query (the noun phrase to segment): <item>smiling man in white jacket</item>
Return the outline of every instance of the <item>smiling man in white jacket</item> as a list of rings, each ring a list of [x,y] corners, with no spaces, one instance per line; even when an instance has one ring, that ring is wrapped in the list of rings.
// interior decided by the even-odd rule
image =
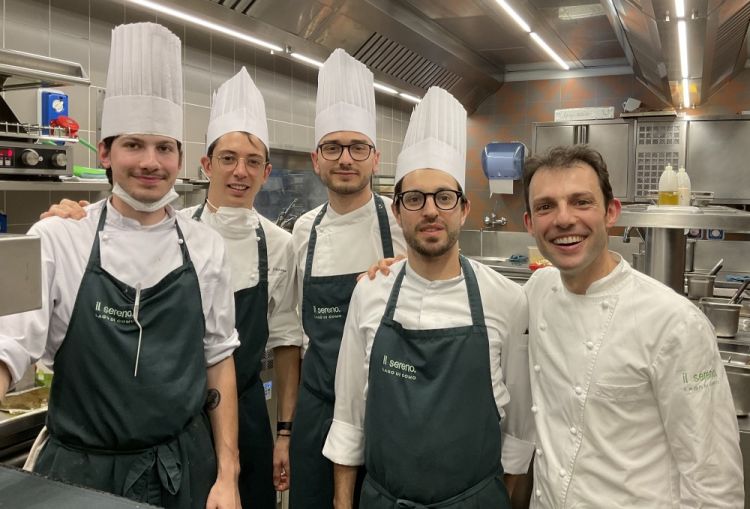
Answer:
[[[538,443],[534,465],[533,508],[653,508],[716,507],[737,509],[744,506],[742,461],[739,446],[738,427],[731,395],[711,324],[695,306],[669,288],[635,270],[607,246],[608,230],[618,219],[622,205],[613,196],[606,165],[600,154],[584,146],[560,147],[526,162],[524,177],[527,211],[523,217],[541,252],[555,267],[536,271],[525,286],[529,302],[529,348],[532,400]]]

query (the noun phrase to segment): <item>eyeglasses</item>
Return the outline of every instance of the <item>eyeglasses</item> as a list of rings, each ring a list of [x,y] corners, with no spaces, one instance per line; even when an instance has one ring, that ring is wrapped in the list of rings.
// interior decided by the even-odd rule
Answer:
[[[425,205],[427,197],[432,195],[436,208],[443,210],[451,210],[455,208],[463,194],[462,192],[454,190],[442,190],[432,193],[426,193],[416,190],[399,193],[396,195],[397,201],[399,201],[406,210],[413,211],[421,210]]]
[[[252,157],[246,158],[238,157],[232,154],[221,154],[212,157],[218,161],[218,166],[225,171],[234,171],[241,159],[247,169],[256,171],[261,169],[269,162],[259,157]]]
[[[344,148],[346,148],[352,160],[357,161],[363,161],[367,159],[375,148],[374,146],[364,143],[355,143],[347,145],[331,142],[319,144],[318,149],[325,160],[332,161],[338,161],[343,153]]]

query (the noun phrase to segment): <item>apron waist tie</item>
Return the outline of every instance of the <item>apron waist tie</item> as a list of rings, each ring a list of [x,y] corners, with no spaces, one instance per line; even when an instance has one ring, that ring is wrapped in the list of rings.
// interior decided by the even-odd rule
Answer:
[[[449,507],[482,491],[498,474],[494,473],[478,482],[474,485],[456,495],[444,500],[430,504],[423,504],[406,499],[396,498],[381,485],[375,481],[368,472],[365,482],[369,483],[376,491],[394,503],[396,508],[401,509],[437,509]]]
[[[119,456],[132,455],[138,456],[132,463],[124,480],[122,490],[122,496],[136,500],[145,500],[148,489],[148,473],[155,467],[162,487],[173,496],[180,490],[183,467],[180,458],[180,439],[194,421],[201,418],[203,414],[199,412],[182,430],[169,440],[153,446],[141,449],[114,450],[88,447],[70,444],[62,441],[51,434],[49,440],[64,448],[89,454],[95,454]]]

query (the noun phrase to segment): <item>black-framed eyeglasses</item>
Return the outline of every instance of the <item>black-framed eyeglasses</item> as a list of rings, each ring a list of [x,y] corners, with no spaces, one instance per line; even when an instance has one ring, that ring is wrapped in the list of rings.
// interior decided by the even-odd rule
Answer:
[[[318,149],[324,159],[330,161],[338,161],[343,153],[344,148],[346,148],[352,160],[357,161],[363,161],[369,158],[370,154],[376,148],[372,145],[364,143],[356,143],[345,145],[333,142],[328,142],[319,144]]]
[[[442,190],[432,193],[426,193],[416,190],[400,192],[396,196],[397,199],[406,210],[413,211],[421,210],[425,205],[427,197],[432,195],[436,208],[443,210],[451,210],[455,208],[463,194],[462,192],[454,190]]]
[[[233,154],[221,154],[212,156],[217,161],[220,168],[225,171],[234,171],[241,160],[244,162],[246,168],[255,171],[262,169],[269,162],[261,157],[238,157]]]

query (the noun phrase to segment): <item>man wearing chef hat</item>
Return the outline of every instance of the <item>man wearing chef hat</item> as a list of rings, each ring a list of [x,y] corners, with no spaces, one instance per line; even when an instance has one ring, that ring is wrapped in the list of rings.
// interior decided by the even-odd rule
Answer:
[[[302,216],[295,224],[292,241],[301,292],[300,308],[304,331],[309,343],[302,365],[301,384],[297,403],[290,447],[291,482],[290,509],[324,509],[333,505],[333,464],[322,455],[322,447],[333,415],[334,377],[342,331],[350,297],[359,274],[381,257],[405,253],[405,244],[399,228],[390,211],[390,200],[374,195],[370,188],[370,180],[378,165],[379,153],[376,148],[375,109],[373,75],[366,67],[340,48],[333,52],[319,71],[315,128],[316,147],[312,155],[313,168],[328,189],[328,202]]]
[[[696,306],[666,286],[632,268],[620,255],[608,250],[608,229],[618,220],[621,205],[612,192],[606,164],[599,153],[585,146],[559,147],[526,162],[524,173],[526,206],[525,223],[542,253],[555,267],[536,271],[524,287],[530,303],[529,348],[532,402],[538,442],[534,463],[534,490],[531,507],[679,508],[684,507],[740,508],[744,506],[742,462],[737,421],[732,398],[712,326]]]
[[[397,163],[394,211],[408,244],[408,260],[394,263],[388,276],[378,275],[374,280],[362,279],[352,295],[336,371],[334,419],[324,447],[324,454],[335,463],[335,508],[352,508],[356,466],[365,464],[367,472],[359,503],[361,508],[424,507],[511,507],[502,473],[526,474],[534,448],[525,438],[532,426],[525,398],[517,398],[515,390],[524,391],[528,384],[528,365],[522,338],[527,322],[527,305],[522,288],[485,266],[460,256],[457,238],[471,207],[463,192],[465,182],[466,112],[459,102],[445,90],[433,86],[414,110]]]
[[[297,297],[293,258],[290,249],[291,235],[258,213],[253,207],[255,197],[270,174],[268,129],[263,97],[244,67],[240,72],[220,86],[213,98],[206,140],[208,151],[200,162],[210,181],[207,198],[204,204],[180,212],[209,225],[224,237],[232,278],[232,287],[235,293],[236,326],[242,344],[235,352],[239,406],[240,495],[244,509],[271,509],[276,507],[273,464],[274,443],[260,375],[261,359],[266,348],[274,349],[275,389],[279,395],[278,420],[282,423],[278,431],[279,455],[276,477],[278,490],[288,489],[288,445],[290,432],[283,423],[291,422],[297,391],[302,331],[296,310]]]
[[[149,22],[119,26],[113,32],[99,155],[104,166],[111,169],[114,183],[112,197],[88,206],[86,219],[71,222],[56,218],[40,221],[29,231],[42,237],[43,305],[41,310],[0,318],[0,395],[43,355],[55,363],[47,420],[49,437],[37,457],[33,470],[47,476],[169,508],[238,507],[237,401],[233,351],[239,344],[234,325],[234,307],[222,239],[207,227],[177,216],[168,204],[177,196],[172,186],[180,170],[182,127],[181,43],[176,36],[163,27]]]

